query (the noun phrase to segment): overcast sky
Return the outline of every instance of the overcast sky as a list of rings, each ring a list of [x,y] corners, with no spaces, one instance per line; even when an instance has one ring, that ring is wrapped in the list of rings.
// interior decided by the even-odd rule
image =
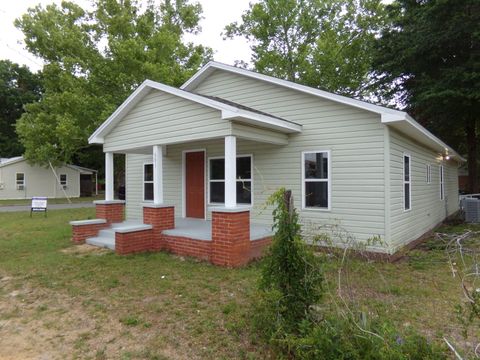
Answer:
[[[204,18],[201,22],[202,31],[199,35],[193,36],[188,35],[187,40],[213,48],[215,52],[214,56],[215,60],[229,64],[233,64],[235,60],[242,60],[246,61],[250,60],[250,50],[245,40],[239,38],[234,40],[223,40],[220,34],[223,30],[226,24],[239,20],[243,11],[248,8],[248,4],[253,0],[198,0],[202,5]],[[42,66],[42,62],[26,51],[23,42],[23,34],[13,26],[13,21],[27,11],[28,8],[33,7],[38,4],[46,5],[53,3],[61,4],[61,0],[0,0],[0,22],[1,26],[0,39],[0,59],[9,59],[14,62],[27,65],[33,70],[39,70]],[[83,7],[87,7],[92,2],[88,0],[72,0]]]

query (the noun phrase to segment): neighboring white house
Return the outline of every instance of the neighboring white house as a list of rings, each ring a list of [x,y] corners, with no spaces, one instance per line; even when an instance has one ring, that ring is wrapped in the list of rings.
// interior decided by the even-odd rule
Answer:
[[[248,206],[252,224],[272,224],[271,210],[264,206],[269,195],[280,187],[291,189],[302,221],[318,225],[335,225],[360,242],[379,237],[385,244],[374,246],[369,250],[391,253],[421,236],[458,210],[458,164],[464,161],[455,151],[416,122],[405,113],[211,61],[179,89],[147,80],[91,135],[90,143],[102,144],[106,157],[106,200],[113,200],[113,153],[126,154],[126,220],[142,220],[142,206],[146,202],[175,205],[175,216],[209,219],[211,210],[219,206],[233,210]]]
[[[8,159],[2,158],[0,164],[0,199],[28,199],[37,196],[43,196],[51,198],[64,198],[65,194],[69,197],[80,197],[80,181],[81,175],[93,175],[96,171],[72,165],[66,165],[55,169],[56,176],[50,168],[29,165],[25,159],[21,156]]]

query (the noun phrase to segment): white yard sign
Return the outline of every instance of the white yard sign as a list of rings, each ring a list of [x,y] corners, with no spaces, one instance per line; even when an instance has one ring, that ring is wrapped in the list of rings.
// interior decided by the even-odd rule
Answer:
[[[46,216],[47,208],[47,197],[32,197],[31,212],[31,217],[33,212],[44,212]]]

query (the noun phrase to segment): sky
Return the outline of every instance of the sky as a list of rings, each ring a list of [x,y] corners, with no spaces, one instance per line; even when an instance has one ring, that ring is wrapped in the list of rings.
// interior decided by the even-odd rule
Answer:
[[[215,51],[214,60],[233,65],[235,60],[249,61],[251,53],[248,45],[244,39],[238,38],[231,40],[223,40],[221,34],[225,26],[234,21],[239,21],[243,11],[247,9],[249,3],[253,0],[198,0],[202,5],[204,19],[199,23],[203,31],[198,35],[187,35],[185,40],[211,47]],[[0,0],[0,59],[8,59],[16,63],[25,64],[35,71],[41,69],[43,64],[41,60],[35,57],[26,50],[23,41],[23,34],[13,24],[14,20],[26,12],[30,8],[40,4],[44,6],[53,3],[60,4],[62,0]],[[90,6],[91,0],[72,0],[84,8]]]

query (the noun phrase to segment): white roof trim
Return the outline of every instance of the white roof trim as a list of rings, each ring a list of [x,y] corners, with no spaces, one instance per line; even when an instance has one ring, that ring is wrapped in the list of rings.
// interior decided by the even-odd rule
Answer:
[[[115,111],[89,138],[89,143],[94,143],[103,144],[104,138],[117,123],[152,89],[160,90],[169,94],[183,98],[222,111],[222,119],[247,120],[261,126],[267,127],[289,133],[298,132],[302,132],[302,126],[298,124],[277,118],[243,109],[212,99],[160,83],[149,80],[145,80]]]
[[[336,94],[277,78],[265,75],[252,71],[212,61],[203,67],[179,88],[181,89],[191,91],[214,71],[218,69],[267,82],[329,100],[379,114],[382,122],[387,125],[394,122],[403,121],[427,138],[429,143],[435,143],[444,150],[444,152],[457,158],[461,161],[466,161],[450,147],[419,124],[405,112],[384,107]]]
[[[15,157],[7,159],[0,163],[0,167],[1,167],[13,164],[24,161],[25,160],[23,156],[18,156],[20,157]]]

